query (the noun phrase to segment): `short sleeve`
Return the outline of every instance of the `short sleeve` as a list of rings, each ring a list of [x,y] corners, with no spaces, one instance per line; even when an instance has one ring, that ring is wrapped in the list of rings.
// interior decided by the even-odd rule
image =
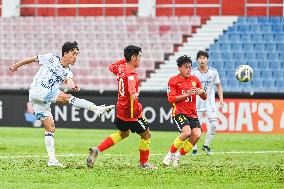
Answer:
[[[213,80],[214,85],[219,84],[217,83],[221,83],[218,72],[216,70],[215,74],[214,81]]]
[[[38,55],[37,57],[38,63],[41,64],[51,64],[53,61],[53,54],[51,53],[46,53],[48,54]]]

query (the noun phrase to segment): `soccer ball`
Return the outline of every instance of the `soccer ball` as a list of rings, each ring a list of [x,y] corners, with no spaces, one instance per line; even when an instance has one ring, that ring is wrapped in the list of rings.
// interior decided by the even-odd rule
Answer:
[[[242,82],[246,82],[250,81],[253,77],[253,69],[248,65],[241,65],[236,69],[235,74],[236,78],[240,81]]]

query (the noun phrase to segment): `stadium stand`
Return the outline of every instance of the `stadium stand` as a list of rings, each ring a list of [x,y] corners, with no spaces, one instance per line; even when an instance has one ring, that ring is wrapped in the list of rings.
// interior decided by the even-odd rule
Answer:
[[[164,62],[164,53],[173,53],[174,44],[181,44],[183,34],[191,34],[192,27],[201,25],[200,17],[166,17],[144,18],[130,16],[126,17],[60,17],[20,17],[2,18],[0,24],[1,47],[0,54],[1,55],[0,64],[1,75],[0,84],[0,88],[16,89],[20,88],[27,89],[38,66],[31,65],[21,68],[20,74],[11,74],[8,70],[9,65],[17,61],[23,57],[33,56],[48,52],[52,52],[60,56],[61,50],[61,46],[65,40],[75,40],[79,43],[80,53],[78,64],[73,67],[75,75],[75,80],[79,82],[83,90],[112,90],[116,88],[116,84],[115,79],[108,70],[108,64],[123,57],[123,48],[129,44],[135,44],[143,47],[143,61],[142,65],[138,70],[141,80],[146,80],[146,71],[154,71],[155,67],[155,62]]]

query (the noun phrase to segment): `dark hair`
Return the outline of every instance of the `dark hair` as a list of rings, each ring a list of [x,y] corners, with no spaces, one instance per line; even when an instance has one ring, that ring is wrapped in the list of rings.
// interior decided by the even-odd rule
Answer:
[[[177,62],[178,67],[180,67],[184,64],[189,63],[192,65],[192,62],[191,57],[186,56],[188,55],[182,55],[184,56],[180,56],[177,60],[176,62]]]
[[[138,56],[139,52],[142,52],[142,48],[137,46],[131,45],[127,46],[124,50],[124,56],[127,62],[128,62],[132,59],[131,58],[133,55]]]
[[[62,55],[63,57],[65,52],[68,53],[68,52],[74,50],[72,49],[77,49],[79,51],[78,45],[76,41],[70,42],[71,41],[66,41],[62,46]]]
[[[198,51],[196,59],[197,59],[201,56],[203,56],[207,57],[208,60],[209,58],[209,54],[205,51]]]

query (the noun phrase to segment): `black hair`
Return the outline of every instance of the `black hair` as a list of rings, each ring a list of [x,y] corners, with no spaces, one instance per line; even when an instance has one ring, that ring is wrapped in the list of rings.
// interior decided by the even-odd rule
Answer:
[[[78,45],[76,41],[70,42],[71,41],[66,41],[62,46],[62,58],[64,55],[64,53],[69,53],[67,52],[74,50],[72,49],[77,49],[79,51]]]
[[[180,67],[184,64],[189,63],[192,65],[192,62],[191,57],[186,56],[188,55],[182,55],[184,56],[180,56],[176,61],[179,68]]]
[[[209,58],[209,54],[205,51],[198,51],[196,59],[197,59],[201,56],[203,56],[207,57],[208,60]]]
[[[133,55],[138,56],[141,51],[142,53],[142,48],[137,46],[131,45],[127,46],[124,50],[124,56],[127,62],[128,62],[132,59],[131,58]]]

